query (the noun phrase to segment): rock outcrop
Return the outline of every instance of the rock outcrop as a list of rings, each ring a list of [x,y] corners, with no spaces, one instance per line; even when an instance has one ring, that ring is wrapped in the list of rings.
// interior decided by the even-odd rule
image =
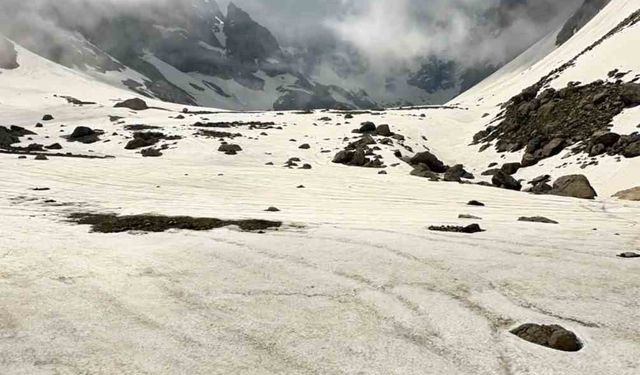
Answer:
[[[587,85],[579,86],[572,84],[560,90],[549,88],[540,93],[539,84],[530,87],[510,100],[506,106],[502,120],[498,125],[489,127],[474,136],[474,143],[487,143],[494,142],[498,152],[510,152],[525,151],[521,163],[522,167],[532,166],[540,161],[559,154],[570,147],[572,153],[585,153],[591,156],[604,154],[619,155],[629,158],[640,156],[640,133],[636,132],[626,135],[615,134],[609,131],[613,119],[625,109],[640,106],[640,84],[597,81]]]
[[[7,69],[5,70],[15,69],[19,67],[17,60],[17,52],[14,45],[8,40],[0,35],[0,69]]]

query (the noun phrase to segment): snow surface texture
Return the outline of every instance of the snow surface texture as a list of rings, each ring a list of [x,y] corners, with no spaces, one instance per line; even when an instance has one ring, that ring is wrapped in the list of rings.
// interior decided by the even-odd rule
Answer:
[[[51,157],[46,162],[0,154],[0,218],[0,373],[5,374],[517,374],[639,374],[640,349],[639,303],[640,263],[615,257],[619,252],[640,250],[640,204],[610,199],[614,192],[639,185],[639,159],[616,161],[604,158],[599,165],[578,171],[587,175],[600,195],[596,201],[534,195],[472,185],[433,182],[410,176],[410,167],[402,163],[379,176],[378,170],[338,166],[330,161],[361,121],[388,123],[416,152],[428,147],[448,163],[462,163],[476,175],[501,156],[469,145],[472,136],[499,110],[497,106],[600,38],[638,7],[637,1],[616,0],[566,44],[552,52],[545,40],[517,61],[456,101],[462,109],[389,110],[380,115],[362,114],[349,121],[334,113],[214,113],[175,119],[184,107],[158,102],[148,104],[164,108],[136,112],[112,106],[131,94],[46,61],[17,46],[19,68],[0,74],[0,125],[20,125],[38,134],[22,138],[22,144],[60,142],[64,152],[116,156],[102,160]],[[258,218],[284,221],[284,228],[262,234],[241,232],[230,227],[206,232],[172,231],[154,234],[98,234],[67,221],[66,215],[75,211],[199,216],[226,219]],[[589,81],[602,78],[613,68],[640,72],[638,51],[627,46],[639,33],[637,25],[607,40],[553,82],[561,87],[570,80]],[[565,353],[530,344],[508,333],[511,328],[526,323],[559,324],[577,333],[585,347],[578,353]],[[233,157],[216,151],[220,141],[194,136],[193,122],[208,121],[273,121],[283,129],[232,128],[244,136],[232,140],[244,149]],[[123,147],[131,136],[123,127],[128,124],[158,125],[165,134],[183,136],[159,158],[145,158]],[[457,218],[459,214],[473,214],[486,232],[470,235],[429,232],[426,226],[473,223]],[[102,142],[86,145],[60,139],[81,124],[106,131]],[[517,174],[518,179],[550,173],[556,177],[574,172],[573,167],[556,170],[553,159]],[[617,118],[614,126],[629,129],[640,121],[639,111],[627,111]],[[518,217],[540,215],[558,221],[559,225],[517,222]],[[312,170],[282,168],[292,156],[312,165]],[[74,106],[53,94],[70,95],[97,105]],[[380,147],[386,165],[394,164],[393,147]],[[55,117],[41,128],[34,127],[46,112]],[[486,203],[486,208],[465,205],[472,198]],[[108,116],[123,116],[122,122],[111,122]],[[312,146],[307,150],[297,149],[303,142]],[[281,212],[263,211],[273,205]]]

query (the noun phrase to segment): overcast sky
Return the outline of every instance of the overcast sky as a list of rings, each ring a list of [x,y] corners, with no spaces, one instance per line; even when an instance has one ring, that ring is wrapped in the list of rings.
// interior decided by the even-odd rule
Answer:
[[[516,22],[505,32],[493,39],[489,38],[478,39],[478,33],[489,33],[489,29],[478,32],[478,15],[501,3],[521,3],[523,0],[232,0],[251,14],[254,19],[268,27],[282,41],[287,42],[319,37],[318,33],[329,33],[356,46],[374,60],[387,59],[391,56],[401,56],[405,58],[433,53],[442,56],[449,56],[461,60],[489,60],[502,61],[555,28],[583,0],[529,0],[533,11],[516,16]],[[545,7],[555,10],[545,17],[533,20],[532,13]],[[225,10],[230,0],[218,0],[221,7]]]

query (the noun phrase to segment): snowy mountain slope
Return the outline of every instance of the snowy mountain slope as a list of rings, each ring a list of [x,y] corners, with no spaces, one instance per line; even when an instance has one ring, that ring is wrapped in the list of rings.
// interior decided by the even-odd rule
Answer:
[[[456,107],[356,112],[231,112],[145,100],[151,109],[137,111],[113,107],[132,93],[53,63],[16,45],[18,68],[0,71],[0,126],[18,125],[34,133],[23,136],[0,154],[0,216],[3,222],[0,249],[0,373],[19,374],[49,373],[340,374],[637,374],[640,336],[637,323],[639,266],[635,259],[615,258],[622,251],[640,251],[640,204],[609,198],[612,192],[638,185],[638,159],[601,158],[600,164],[578,171],[587,175],[600,195],[594,201],[532,194],[469,184],[433,181],[408,175],[413,168],[393,154],[410,155],[428,148],[450,165],[462,163],[479,178],[489,162],[520,160],[520,153],[479,152],[471,139],[501,110],[497,107],[602,37],[634,11],[633,1],[612,0],[608,7],[573,38],[542,60],[545,42],[457,101]],[[258,219],[282,221],[283,227],[257,234],[230,227],[207,231],[171,230],[161,233],[96,233],[68,218],[77,212],[195,216],[229,220]],[[616,34],[582,57],[551,84],[602,79],[614,68],[640,70],[628,43],[639,32],[636,25]],[[385,124],[407,139],[374,136],[386,168],[358,168],[331,163],[336,154],[361,136],[351,131],[365,121]],[[577,353],[562,352],[529,343],[508,332],[523,323],[560,324],[576,333],[585,347]],[[126,150],[141,125],[157,127],[143,131],[164,133],[156,145]],[[465,225],[478,222],[485,231],[471,235],[428,231],[430,225]],[[517,173],[518,178],[550,173],[558,177],[576,167],[556,171],[553,158]],[[102,131],[97,142],[87,144],[64,139],[79,125]],[[626,130],[640,119],[634,109],[615,117],[616,129]],[[559,225],[519,222],[518,217],[541,215],[557,221]],[[222,139],[243,149],[234,156],[217,151]],[[29,145],[59,143],[62,150],[29,151]],[[160,148],[161,157],[142,157],[141,149]],[[74,105],[62,96],[96,104]],[[485,207],[467,206],[471,199],[486,203]],[[48,154],[48,160],[34,160],[35,154]],[[460,219],[459,214],[475,215],[479,219]],[[272,205],[280,212],[265,212]]]
[[[481,153],[469,152],[470,148],[477,150],[481,145],[468,146],[476,133],[490,123],[501,110],[500,105],[564,64],[578,56],[574,64],[561,72],[549,84],[556,89],[566,87],[569,82],[589,83],[600,79],[611,82],[618,80],[607,76],[614,69],[628,73],[621,80],[625,82],[637,81],[640,70],[640,61],[637,50],[629,48],[638,35],[639,24],[627,27],[604,40],[593,49],[582,54],[586,50],[638,10],[637,2],[621,0],[611,2],[584,28],[560,48],[552,47],[556,32],[550,35],[522,55],[480,84],[449,103],[470,109],[463,112],[452,121],[450,111],[437,111],[432,113],[430,127],[423,133],[431,140],[430,147],[446,161],[459,161],[475,171],[486,170],[488,163],[500,160],[518,162],[522,157],[522,152],[501,154],[491,148]],[[624,158],[618,163],[612,157],[601,156],[600,165],[581,169],[576,156],[564,159],[564,153],[545,161],[545,165],[522,169],[518,177],[529,180],[542,174],[568,174],[572,172],[583,173],[592,178],[592,183],[597,184],[603,193],[609,195],[626,187],[639,185],[637,173],[640,167],[638,158],[628,159]],[[613,120],[613,130],[625,134],[637,132],[640,124],[640,114],[637,107],[626,110]]]

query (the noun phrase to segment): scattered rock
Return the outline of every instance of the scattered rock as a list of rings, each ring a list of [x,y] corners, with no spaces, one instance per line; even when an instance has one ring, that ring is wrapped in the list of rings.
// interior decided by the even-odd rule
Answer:
[[[465,214],[461,214],[457,217],[460,219],[465,219],[478,220],[482,220],[482,218],[473,215]]]
[[[583,346],[581,342],[575,334],[558,325],[549,325],[525,324],[512,330],[511,333],[529,342],[557,350],[571,352],[579,351]]]
[[[485,204],[476,200],[472,200],[467,203],[468,206],[485,207]]]
[[[618,257],[623,258],[628,258],[626,259],[635,258],[640,258],[640,254],[639,253],[631,252],[625,252],[620,254],[619,253]]]
[[[594,199],[597,195],[597,194],[591,185],[586,176],[582,175],[569,175],[561,177],[554,182],[552,189],[549,193],[554,195],[578,198],[583,199]]]
[[[45,146],[46,149],[53,150],[58,150],[62,149],[62,146],[58,143],[54,143],[48,146]]]
[[[264,211],[269,212],[280,212],[280,209],[277,208],[272,206],[268,208]]]
[[[218,149],[219,152],[222,152],[228,155],[235,155],[239,152],[243,150],[242,149],[239,145],[233,144],[222,144]]]
[[[54,120],[54,117],[50,114],[46,114],[42,117],[42,121],[49,121]]]
[[[544,223],[547,224],[559,224],[558,222],[541,216],[535,216],[533,217],[520,217],[517,221],[524,222]]]
[[[299,146],[299,149],[307,150],[311,148],[312,147],[308,144],[303,144]]]
[[[159,157],[163,155],[160,149],[155,148],[151,147],[151,148],[144,149],[141,151],[141,155],[144,157]]]
[[[48,160],[48,158],[43,154],[38,154],[40,155],[36,155],[35,160]]]

